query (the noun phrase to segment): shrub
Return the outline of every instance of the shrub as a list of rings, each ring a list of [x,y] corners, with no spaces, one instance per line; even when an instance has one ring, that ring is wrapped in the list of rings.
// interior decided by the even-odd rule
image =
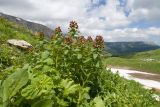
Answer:
[[[158,104],[152,97],[152,93],[144,89],[138,84],[134,82],[125,80],[118,76],[118,74],[114,75],[109,70],[108,72],[103,68],[102,59],[103,43],[103,39],[101,36],[97,36],[94,41],[90,36],[86,39],[84,36],[80,36],[76,37],[78,29],[77,23],[72,21],[70,25],[69,32],[67,36],[63,36],[61,32],[60,28],[56,28],[53,38],[50,42],[45,40],[40,40],[40,44],[36,45],[40,47],[38,47],[33,51],[35,52],[30,59],[30,61],[22,67],[18,68],[9,69],[8,72],[15,70],[11,75],[9,75],[0,82],[0,102],[1,106],[6,107],[129,107],[149,107],[153,105]]]

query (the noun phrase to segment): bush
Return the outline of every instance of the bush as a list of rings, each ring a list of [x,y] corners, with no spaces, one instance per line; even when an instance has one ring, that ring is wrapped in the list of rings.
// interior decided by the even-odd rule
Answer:
[[[158,103],[152,98],[152,94],[148,91],[144,89],[138,84],[134,82],[125,80],[118,76],[118,74],[114,75],[109,71],[107,72],[103,66],[102,62],[103,40],[102,36],[97,36],[94,41],[90,36],[86,39],[82,36],[75,37],[77,36],[78,26],[76,22],[71,22],[70,26],[70,30],[67,36],[63,36],[59,27],[55,31],[51,41],[41,40],[39,45],[37,45],[38,49],[35,49],[35,53],[30,59],[30,61],[21,68],[16,68],[10,69],[6,72],[15,71],[10,75],[1,81],[0,92],[0,104],[4,107],[129,107],[149,107]]]

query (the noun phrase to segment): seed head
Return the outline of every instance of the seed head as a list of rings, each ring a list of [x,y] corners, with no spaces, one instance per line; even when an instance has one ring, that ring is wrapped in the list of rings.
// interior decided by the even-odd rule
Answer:
[[[80,43],[81,44],[85,44],[86,42],[86,40],[84,36],[80,36],[79,35],[78,40]]]
[[[73,21],[71,21],[70,24],[70,28],[73,29],[78,29],[78,25],[77,22]]]
[[[93,42],[93,40],[91,36],[88,36],[87,41],[89,42]]]
[[[93,46],[96,48],[104,48],[104,41],[102,36],[98,35],[99,36],[95,36],[97,37],[95,38]]]
[[[68,36],[64,38],[64,43],[69,45],[70,44],[74,43],[73,42],[72,37],[70,36]]]

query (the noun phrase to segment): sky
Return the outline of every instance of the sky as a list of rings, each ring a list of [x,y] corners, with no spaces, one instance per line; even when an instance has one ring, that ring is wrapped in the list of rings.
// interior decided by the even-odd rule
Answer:
[[[160,0],[0,0],[0,12],[15,16],[31,21],[40,23],[45,25],[53,29],[59,25],[65,33],[68,29],[70,20],[74,20],[78,22],[81,34],[85,36],[91,36],[95,37],[97,35],[102,35],[105,41],[111,42],[120,41],[141,41],[152,42],[160,44]]]

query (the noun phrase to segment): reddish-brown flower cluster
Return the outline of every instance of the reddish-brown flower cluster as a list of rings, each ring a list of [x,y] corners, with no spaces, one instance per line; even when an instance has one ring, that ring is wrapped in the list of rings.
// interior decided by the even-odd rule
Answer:
[[[89,42],[93,42],[93,40],[91,36],[88,36],[87,41]]]
[[[38,39],[43,39],[44,37],[44,33],[42,32],[38,32],[37,31],[36,36]]]
[[[85,44],[86,40],[84,36],[80,36],[79,35],[78,40],[80,44]]]
[[[62,36],[62,31],[60,27],[56,27],[58,28],[55,28],[54,33],[51,37],[51,39],[55,39],[61,36]]]
[[[74,43],[73,42],[72,37],[70,36],[66,36],[64,39],[64,43],[69,45],[70,44]]]
[[[78,25],[75,21],[71,21],[70,24],[70,28],[71,28],[74,29],[72,28],[78,29]]]
[[[63,32],[62,31],[60,27],[56,27],[58,28],[55,28],[55,34]]]
[[[95,38],[93,46],[96,48],[104,48],[104,41],[102,36],[96,36],[96,38]]]

